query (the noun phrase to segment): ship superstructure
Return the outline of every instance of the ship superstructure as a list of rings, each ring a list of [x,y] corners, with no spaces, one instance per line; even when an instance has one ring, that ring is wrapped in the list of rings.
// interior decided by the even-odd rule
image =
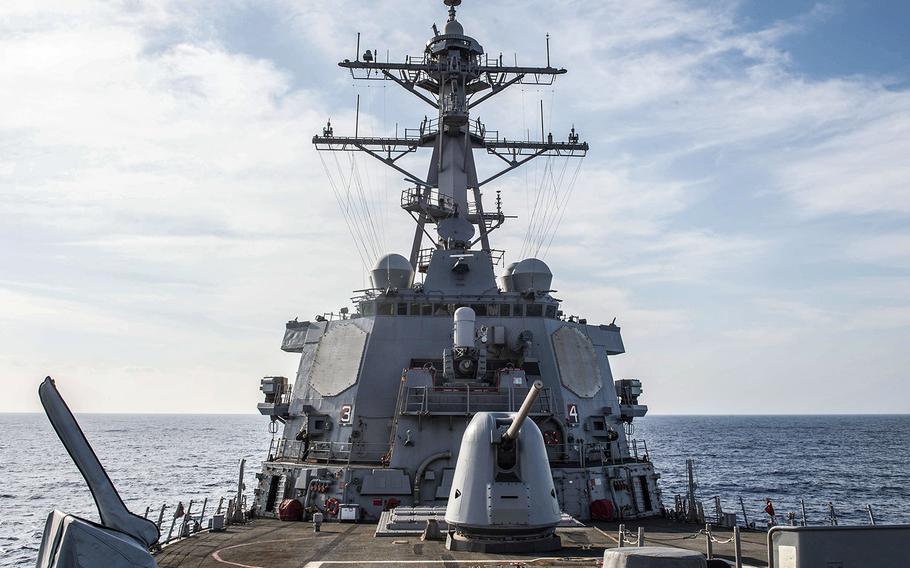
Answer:
[[[504,139],[471,116],[473,108],[515,84],[549,84],[566,69],[509,65],[487,56],[478,41],[467,35],[455,15],[461,0],[447,0],[449,20],[427,43],[422,56],[397,63],[381,62],[369,51],[338,64],[358,79],[393,81],[434,109],[436,116],[396,137],[339,136],[330,124],[312,140],[319,151],[364,152],[405,176],[400,206],[417,222],[409,255],[388,254],[380,259],[371,274],[372,288],[358,293],[352,313],[288,323],[281,349],[301,356],[296,378],[267,377],[261,381],[265,399],[258,409],[272,419],[273,442],[259,477],[255,506],[259,515],[274,516],[283,498],[298,498],[307,509],[338,517],[378,520],[382,512],[400,505],[444,507],[449,496],[462,436],[474,412],[515,412],[536,380],[544,386],[529,415],[543,434],[555,488],[562,511],[577,518],[635,518],[659,515],[662,508],[656,473],[643,443],[632,439],[632,420],[648,411],[638,400],[642,384],[636,379],[614,380],[608,358],[625,352],[619,327],[564,317],[551,288],[552,274],[544,261],[528,257],[495,274],[503,252],[491,248],[490,235],[506,221],[498,197],[492,210],[484,209],[483,192],[502,175],[539,156],[583,157],[589,149],[572,127],[566,141],[556,141],[550,133],[536,141]],[[504,168],[483,180],[478,178],[473,152],[483,151],[504,161]],[[426,176],[405,170],[398,159],[425,148],[431,154]],[[425,275],[422,283],[414,283],[417,272]]]

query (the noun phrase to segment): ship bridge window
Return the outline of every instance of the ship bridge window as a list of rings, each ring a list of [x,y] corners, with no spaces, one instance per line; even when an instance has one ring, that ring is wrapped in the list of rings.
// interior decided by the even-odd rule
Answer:
[[[433,304],[433,316],[441,316],[446,317],[451,315],[449,310],[449,306],[446,304]]]
[[[476,316],[487,316],[487,308],[486,304],[473,304],[469,307],[474,310]]]
[[[377,315],[384,316],[388,316],[393,315],[393,308],[394,304],[384,303],[378,306]]]
[[[432,316],[433,314],[433,306],[430,304],[422,304],[421,307],[421,315],[424,316]]]
[[[513,314],[512,315],[516,317],[523,317],[524,313],[524,306],[521,304],[514,304],[512,307]]]
[[[509,317],[511,314],[511,304],[503,304],[501,305],[500,306],[500,315],[504,317]]]
[[[375,305],[371,302],[363,302],[360,306],[360,312],[365,316],[371,316],[375,314]]]
[[[527,307],[527,317],[541,317],[543,314],[543,306],[540,304],[529,304]]]
[[[397,306],[397,315],[407,315],[408,313],[408,305],[405,303],[398,303]]]
[[[500,304],[487,304],[486,307],[486,316],[500,316]]]
[[[556,305],[548,305],[546,308],[546,317],[551,319],[555,319],[556,317],[557,308]]]

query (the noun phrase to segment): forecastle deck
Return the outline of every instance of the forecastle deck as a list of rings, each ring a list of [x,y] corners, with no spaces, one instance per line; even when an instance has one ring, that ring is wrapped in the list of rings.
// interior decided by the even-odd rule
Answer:
[[[375,524],[323,523],[321,532],[314,533],[311,523],[281,522],[269,519],[258,519],[246,525],[231,526],[228,531],[219,533],[204,532],[165,547],[155,558],[160,568],[223,568],[227,566],[246,568],[310,568],[337,566],[390,566],[405,565],[411,567],[500,566],[512,568],[522,566],[600,566],[604,549],[615,547],[618,524],[604,523],[581,528],[562,528],[558,530],[564,546],[563,550],[553,556],[511,554],[497,555],[447,551],[443,541],[423,541],[418,537],[390,538],[374,538]],[[646,544],[650,546],[672,546],[705,552],[705,536],[696,536],[699,526],[661,520],[649,520],[625,526],[628,530],[636,534],[638,525],[644,527]],[[766,566],[766,535],[762,532],[742,532],[742,544],[745,565]],[[714,544],[715,557],[732,559],[732,544]],[[722,531],[714,533],[719,540],[726,540],[731,534]]]

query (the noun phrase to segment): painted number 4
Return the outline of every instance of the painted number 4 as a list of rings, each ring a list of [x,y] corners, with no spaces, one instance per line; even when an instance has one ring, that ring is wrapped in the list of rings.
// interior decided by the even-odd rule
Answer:
[[[573,403],[567,404],[567,421],[570,423],[579,423],[579,416],[578,412],[577,405]]]
[[[340,424],[347,424],[351,423],[352,415],[352,405],[342,405],[340,411]]]

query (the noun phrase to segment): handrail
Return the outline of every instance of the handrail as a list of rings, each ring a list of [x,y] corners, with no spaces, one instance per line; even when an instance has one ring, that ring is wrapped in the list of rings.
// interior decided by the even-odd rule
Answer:
[[[200,501],[193,499],[188,500],[186,507],[181,500],[175,505],[162,504],[157,515],[157,521],[153,521],[159,531],[163,531],[166,522],[165,511],[170,510],[174,511],[165,537],[150,549],[154,552],[160,551],[162,547],[197,534],[208,529],[205,523],[206,517],[210,521],[216,515],[224,514],[224,526],[238,524],[232,513],[238,506],[235,498],[227,497],[227,508],[224,507],[226,497],[222,496],[219,500],[215,512],[207,515],[209,498],[204,497],[198,513],[193,509]],[[246,495],[242,495],[242,501],[239,506],[242,513],[241,517],[246,523]],[[145,516],[147,517],[152,508],[147,506]]]
[[[407,387],[404,396],[404,401],[400,413],[408,415],[472,415],[478,412],[517,412],[516,404],[524,400],[529,390],[527,387],[511,387],[501,390],[490,387],[460,385],[448,387],[431,387],[427,386]],[[539,416],[553,414],[550,388],[543,388],[538,398],[532,403],[531,414]]]

